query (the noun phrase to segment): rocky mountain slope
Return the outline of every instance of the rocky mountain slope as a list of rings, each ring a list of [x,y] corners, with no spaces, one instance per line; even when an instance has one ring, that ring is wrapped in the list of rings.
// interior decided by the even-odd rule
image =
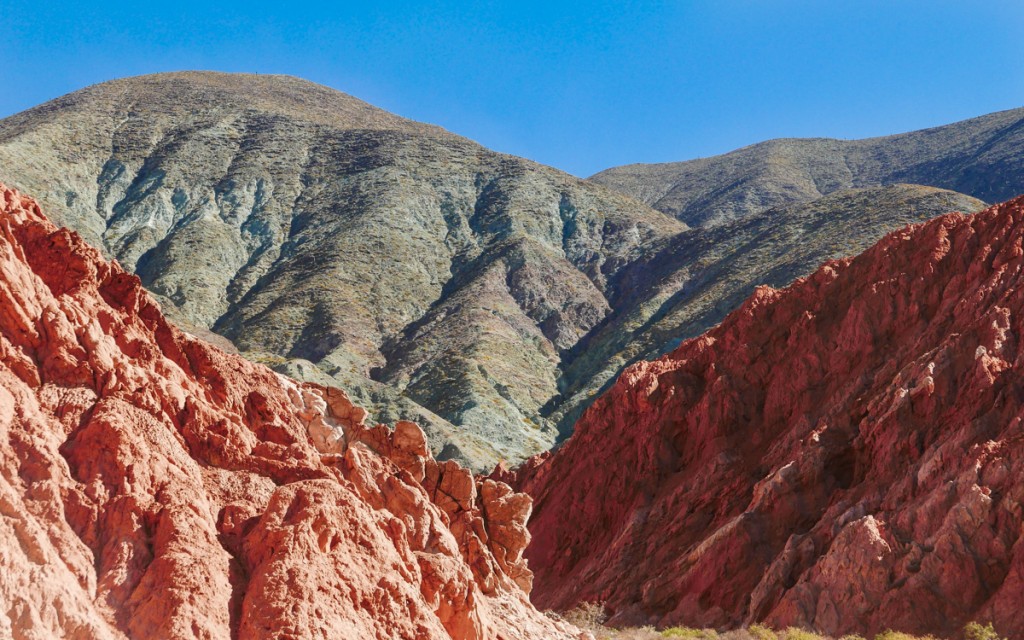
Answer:
[[[641,359],[653,359],[675,348],[682,340],[699,335],[720,322],[760,285],[783,287],[815,270],[823,261],[858,254],[890,231],[953,211],[972,213],[983,209],[986,204],[968,196],[935,188],[901,184],[888,187],[844,190],[808,203],[774,208],[731,223],[681,232],[663,247],[631,265],[625,275],[624,300],[613,300],[613,312],[577,346],[578,356],[569,361],[563,377],[563,395],[550,417],[566,434],[595,396],[611,385],[625,366]]]
[[[709,226],[738,219],[768,208],[813,200],[842,189],[908,183],[934,186],[958,191],[988,202],[1004,201],[1024,192],[1024,109],[1014,109],[935,128],[864,140],[808,139],[780,139],[767,141],[714,157],[674,163],[628,165],[609,169],[592,176],[590,180],[627,193],[693,226]]]
[[[534,496],[533,541],[527,555],[538,570],[533,602],[542,607],[567,608],[584,599],[607,602],[614,624],[732,626],[755,621],[809,627],[836,636],[849,632],[869,634],[888,628],[953,637],[967,620],[993,621],[1002,636],[1024,636],[1024,613],[1019,605],[1024,588],[1024,388],[1024,201],[1023,197],[972,216],[953,214],[891,234],[857,258],[831,262],[783,291],[762,287],[723,323],[658,360],[634,365],[585,414],[569,442],[554,454],[533,460],[519,472],[518,486]]]
[[[339,92],[289,77],[179,72],[99,84],[0,122],[0,178],[38,195],[59,222],[75,229],[139,276],[176,323],[209,340],[223,334],[245,355],[294,377],[347,389],[378,421],[413,419],[423,424],[434,453],[485,470],[501,459],[514,462],[549,448],[624,367],[639,358],[654,356],[715,324],[758,284],[784,285],[828,259],[856,253],[891,229],[953,210],[976,211],[983,204],[964,195],[911,186],[839,191],[808,205],[763,211],[717,229],[693,229],[624,195],[528,161],[492,152],[436,127],[406,121]]]
[[[535,612],[526,599],[532,577],[522,558],[531,499],[491,480],[478,480],[454,462],[437,462],[428,453],[423,432],[414,423],[367,427],[364,412],[338,390],[296,382],[181,333],[164,318],[137,280],[72,233],[49,224],[33,201],[0,186],[0,512],[0,600],[6,603],[0,635],[17,638],[327,638],[570,638],[578,631]]]
[[[39,196],[58,223],[72,227],[138,275],[175,319],[225,335],[241,349],[298,374],[312,368],[283,359],[310,360],[368,404],[377,418],[422,418],[436,443],[448,443],[461,458],[486,466],[501,458],[517,459],[550,448],[556,435],[539,410],[556,393],[561,355],[608,313],[608,297],[626,263],[686,226],[617,193],[522,159],[497,154],[440,129],[399,118],[338,92],[295,78],[207,73],[180,73],[125,79],[91,87],[0,122],[0,179]]]

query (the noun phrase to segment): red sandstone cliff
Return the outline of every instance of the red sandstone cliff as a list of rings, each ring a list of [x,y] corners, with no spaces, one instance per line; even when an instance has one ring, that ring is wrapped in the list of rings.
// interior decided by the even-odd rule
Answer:
[[[187,336],[167,323],[137,280],[70,233],[47,222],[34,202],[0,185],[0,515],[0,638],[69,638],[562,638],[577,632],[536,612],[527,601],[531,575],[522,559],[531,500],[496,481],[478,481],[456,464],[434,462],[415,423],[399,423],[394,430],[363,425],[364,412],[338,391],[292,381]]]
[[[1002,634],[1024,638],[1024,250],[1024,198],[972,216],[953,214],[891,234],[858,258],[830,263],[781,292],[763,287],[718,327],[660,359],[632,366],[582,418],[573,437],[555,455],[530,461],[519,472],[518,486],[534,496],[533,543],[526,554],[537,572],[533,601],[540,607],[568,608],[582,600],[607,602],[614,622],[730,626],[762,620],[777,626],[800,625],[835,634],[893,629],[954,635],[967,620],[992,621]]]

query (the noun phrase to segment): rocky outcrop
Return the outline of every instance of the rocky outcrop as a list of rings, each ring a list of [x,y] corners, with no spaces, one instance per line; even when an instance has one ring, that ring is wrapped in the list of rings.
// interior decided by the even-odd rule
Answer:
[[[1024,193],[1024,109],[1012,109],[938,127],[888,136],[856,140],[818,138],[769,140],[717,156],[681,162],[624,165],[600,172],[589,179],[630,195],[695,227],[721,225],[770,208],[811,201],[844,189],[911,183],[950,189],[989,202],[1000,202]]]
[[[0,602],[0,636],[18,638],[570,638],[579,632],[537,613],[526,599],[532,577],[522,557],[531,500],[497,481],[478,479],[454,462],[435,462],[418,425],[401,421],[393,428],[366,425],[366,413],[338,390],[292,380],[188,336],[167,322],[136,276],[107,261],[76,234],[49,224],[34,201],[0,186],[0,514]]]
[[[571,439],[557,453],[532,460],[515,474],[497,472],[534,497],[533,540],[527,554],[537,571],[533,600],[538,606],[565,609],[585,600],[605,602],[613,614],[609,623],[730,627],[760,620],[779,627],[805,626],[836,636],[850,632],[869,634],[888,628],[950,637],[969,620],[992,621],[1003,636],[1024,636],[1024,426],[1024,201],[1024,197],[971,216],[954,214],[892,233],[857,258],[833,261],[783,291],[761,287],[720,325],[656,361],[636,363],[584,415]]]

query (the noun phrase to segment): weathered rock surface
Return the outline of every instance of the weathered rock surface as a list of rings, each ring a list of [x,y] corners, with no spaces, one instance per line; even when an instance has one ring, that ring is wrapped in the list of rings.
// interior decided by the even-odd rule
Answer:
[[[519,470],[516,486],[534,496],[533,542],[526,553],[537,572],[533,600],[540,607],[568,608],[582,600],[605,601],[613,613],[611,624],[730,626],[757,621],[809,627],[837,636],[849,632],[869,634],[888,628],[951,637],[969,620],[992,621],[1003,636],[1024,637],[1024,363],[1024,197],[971,216],[953,214],[893,233],[856,258],[830,262],[783,291],[762,287],[720,325],[656,361],[636,363],[585,413],[572,438],[556,453],[531,460]]]
[[[628,165],[607,169],[589,179],[629,194],[693,226],[711,226],[742,218],[769,208],[813,200],[838,190],[905,183],[921,184],[954,190],[989,202],[1003,201],[1024,193],[1024,109],[1013,109],[943,126],[901,134],[860,140],[812,139],[775,139],[717,156],[682,162]]]
[[[531,499],[496,481],[479,479],[455,463],[434,461],[419,426],[401,421],[392,428],[365,425],[366,413],[338,390],[292,380],[187,336],[166,321],[139,281],[70,232],[49,224],[34,201],[0,186],[0,514],[0,636],[16,638],[571,638],[579,632],[535,612],[526,598],[532,577],[523,558]]]
[[[0,122],[0,179],[38,197],[59,224],[70,226],[139,276],[172,316],[229,337],[241,351],[312,361],[380,415],[423,420],[437,450],[448,444],[454,456],[482,467],[501,458],[520,459],[551,447],[557,434],[540,410],[558,391],[561,355],[609,313],[608,298],[624,266],[686,225],[616,192],[523,159],[498,154],[439,128],[404,120],[337,91],[290,77],[209,73],[176,73],[125,79],[90,87]]]

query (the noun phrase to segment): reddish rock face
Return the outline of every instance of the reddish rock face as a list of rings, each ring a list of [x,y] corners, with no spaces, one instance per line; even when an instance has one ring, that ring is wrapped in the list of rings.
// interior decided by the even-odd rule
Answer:
[[[522,557],[531,500],[492,480],[478,480],[456,464],[434,462],[415,423],[371,427],[342,392],[292,381],[185,335],[166,322],[135,276],[104,260],[73,233],[53,227],[30,199],[0,186],[0,515],[0,600],[7,606],[0,618],[0,638],[569,638],[579,633],[536,612],[526,598],[531,576]]]
[[[534,459],[518,471],[517,486],[534,496],[533,543],[526,554],[537,572],[533,600],[540,607],[569,608],[582,600],[607,602],[614,624],[681,624],[726,627],[763,620],[775,626],[800,625],[835,635],[891,629],[953,635],[969,620],[992,621],[1001,634],[1024,638],[1024,347],[1024,198],[969,216],[953,214],[892,234],[858,258],[825,264],[815,274],[780,292],[763,287],[717,328],[656,361],[636,364],[582,417],[571,440],[553,456]]]

